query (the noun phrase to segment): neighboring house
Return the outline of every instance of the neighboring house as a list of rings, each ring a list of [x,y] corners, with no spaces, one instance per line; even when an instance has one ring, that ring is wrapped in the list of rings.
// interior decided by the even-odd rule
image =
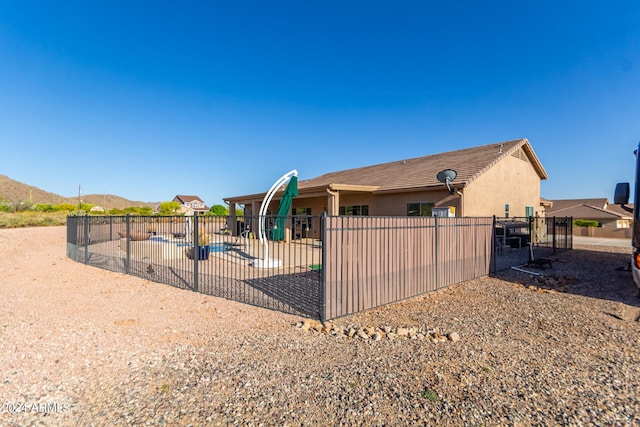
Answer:
[[[455,216],[478,216],[518,217],[543,215],[540,196],[540,181],[548,178],[547,174],[527,139],[519,139],[449,152],[329,173],[311,179],[298,181],[298,196],[293,199],[292,214],[319,215],[324,211],[331,215],[414,216],[432,216],[434,207],[453,207],[446,212],[455,212]],[[224,198],[233,214],[236,204],[243,204],[245,216],[257,216],[265,193]],[[436,177],[441,170],[454,169],[458,175],[451,183],[451,193]],[[277,212],[279,202],[275,201],[269,209],[271,214]]]
[[[632,221],[632,214],[626,211],[619,206],[614,204],[609,204],[608,198],[594,198],[592,199],[575,199],[551,200],[552,206],[547,208],[545,216],[550,217],[554,216],[563,217],[569,216],[576,220],[581,219],[598,221],[601,227],[610,228],[629,228]],[[634,206],[630,205],[631,209]]]
[[[180,213],[189,213],[195,215],[203,215],[209,211],[209,207],[197,196],[180,195],[176,195],[172,201],[174,201],[180,204]]]

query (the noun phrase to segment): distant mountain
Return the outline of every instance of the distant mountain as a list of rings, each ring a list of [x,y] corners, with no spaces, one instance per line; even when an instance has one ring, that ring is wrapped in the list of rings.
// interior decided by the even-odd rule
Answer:
[[[66,198],[62,196],[42,190],[36,187],[16,181],[4,175],[0,175],[0,201],[14,202],[31,200],[37,203],[54,205],[67,202]]]
[[[159,202],[152,202],[132,201],[115,195],[105,194],[106,195],[98,194],[89,194],[87,195],[82,195],[81,198],[83,203],[102,206],[108,210],[114,208],[123,209],[127,207],[150,207],[154,209],[161,203]],[[77,197],[73,198],[67,198],[67,202],[77,204]]]
[[[73,197],[69,198],[45,191],[33,186],[16,181],[4,175],[0,175],[0,202],[4,201],[7,202],[30,201],[40,204],[49,204],[54,205],[62,203],[69,203],[74,205],[78,203],[77,197]],[[106,209],[112,209],[114,208],[123,209],[127,207],[150,207],[154,208],[160,203],[152,202],[133,201],[114,195],[88,194],[81,196],[82,202],[101,206],[105,205]]]

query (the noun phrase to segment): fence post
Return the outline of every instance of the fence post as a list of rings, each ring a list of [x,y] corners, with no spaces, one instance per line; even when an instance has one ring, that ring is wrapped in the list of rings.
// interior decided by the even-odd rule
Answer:
[[[527,217],[528,223],[529,244],[528,257],[528,262],[532,262],[533,260],[533,231],[533,219],[532,215]]]
[[[566,218],[568,222],[567,225],[568,230],[566,236],[565,249],[573,249],[573,217],[571,216]],[[570,243],[570,247],[569,244],[569,239],[571,239]]]
[[[553,254],[556,254],[556,246],[557,226],[556,219],[555,215],[552,219],[553,223],[553,233],[552,242]]]
[[[495,273],[497,268],[496,255],[497,257],[496,238],[496,225],[497,221],[495,215],[493,215],[492,227],[491,248],[491,265],[492,265],[490,273]]]
[[[85,251],[84,258],[85,264],[88,264],[88,257],[89,231],[89,224],[88,217],[89,216],[85,215],[83,221],[84,219],[84,243]]]
[[[113,218],[111,215],[107,218],[109,218],[109,241],[113,241]]]
[[[327,318],[326,308],[327,310],[326,297],[326,270],[327,266],[326,261],[326,221],[327,213],[323,211],[321,218],[321,239],[322,243],[321,258],[321,266],[320,270],[321,278],[321,300],[320,321],[325,322]]]
[[[198,291],[198,278],[199,274],[198,270],[199,250],[199,234],[198,230],[199,226],[199,215],[194,214],[192,218],[193,218],[193,252],[194,266],[193,291],[196,292]]]
[[[130,239],[131,234],[129,233],[131,232],[130,227],[130,215],[128,212],[125,218],[126,239],[125,237],[126,247],[126,251],[125,272],[126,274],[130,274]]]
[[[439,250],[439,241],[438,237],[439,233],[438,222],[438,216],[434,216],[434,223],[435,231],[434,244],[435,264],[436,290],[440,288],[440,279],[439,258],[438,254]]]

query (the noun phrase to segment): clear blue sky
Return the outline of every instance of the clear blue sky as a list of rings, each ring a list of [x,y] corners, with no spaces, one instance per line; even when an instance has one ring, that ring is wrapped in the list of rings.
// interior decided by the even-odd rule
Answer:
[[[116,194],[133,200],[154,201],[170,200],[177,194],[199,195],[208,205],[221,204],[223,197],[264,192],[284,173],[296,167],[302,180],[334,171],[525,137],[530,140],[550,178],[542,183],[543,198],[612,197],[615,182],[633,180],[633,151],[640,140],[640,1],[603,1],[321,1],[45,1],[0,1],[0,174],[63,196],[76,196],[80,184],[83,194]]]

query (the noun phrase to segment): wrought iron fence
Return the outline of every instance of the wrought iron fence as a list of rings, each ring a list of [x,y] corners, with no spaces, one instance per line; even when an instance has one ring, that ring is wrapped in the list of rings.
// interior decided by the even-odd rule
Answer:
[[[289,230],[286,241],[272,240],[277,234],[274,229],[282,218],[265,217],[267,239],[261,242],[252,231],[258,219],[254,217],[237,217],[232,225],[230,217],[204,216],[147,217],[133,216],[86,216],[67,218],[67,255],[74,260],[112,271],[125,273],[177,287],[289,313],[326,320],[411,297],[500,270],[527,263],[534,256],[538,258],[562,249],[571,249],[571,220],[566,218],[480,218],[301,216],[287,217],[285,222]]]
[[[500,218],[495,217],[494,222],[494,259],[493,272],[501,271],[516,266],[524,265],[534,260],[554,255],[559,251],[572,249],[572,217],[522,217]]]
[[[320,318],[321,274],[321,246],[317,240],[302,238],[286,243],[269,240],[263,244],[250,232],[239,227],[240,233],[230,233],[228,217],[205,216],[145,217],[132,216],[120,217],[85,217],[68,217],[67,254],[74,260],[105,269],[128,274],[177,287],[254,305],[309,317]],[[319,224],[319,218],[309,218],[309,227]],[[244,223],[245,218],[238,218],[237,227]],[[275,218],[269,218],[268,224],[273,224]]]

